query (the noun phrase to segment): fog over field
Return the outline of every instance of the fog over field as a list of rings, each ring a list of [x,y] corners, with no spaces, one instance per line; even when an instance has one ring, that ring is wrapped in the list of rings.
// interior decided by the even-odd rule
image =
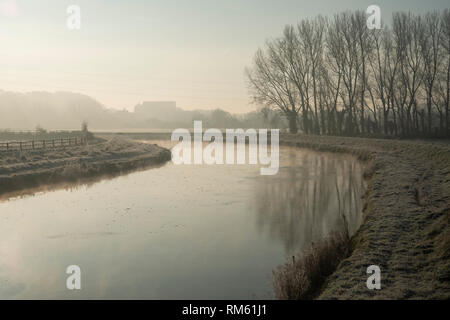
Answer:
[[[108,129],[149,128],[163,128],[192,127],[193,120],[203,120],[206,125],[213,127],[264,127],[268,126],[282,128],[286,125],[282,115],[275,111],[267,110],[268,114],[255,111],[244,114],[232,114],[221,109],[187,111],[176,107],[176,102],[170,101],[144,102],[136,105],[136,110],[131,111],[108,108],[95,99],[84,94],[68,92],[36,92],[20,93],[0,90],[0,128],[15,130],[34,130],[37,126],[47,129],[78,129],[83,121],[88,122],[90,128],[95,130]]]

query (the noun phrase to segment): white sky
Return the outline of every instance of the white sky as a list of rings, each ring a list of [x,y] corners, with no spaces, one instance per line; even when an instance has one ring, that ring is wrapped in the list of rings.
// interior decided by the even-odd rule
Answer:
[[[244,75],[244,67],[249,66],[256,50],[267,39],[280,35],[285,24],[295,23],[306,17],[313,17],[319,14],[329,15],[349,9],[365,9],[373,3],[381,7],[382,17],[389,19],[393,11],[406,10],[417,12],[448,7],[447,1],[391,1],[275,0],[72,0],[0,0],[0,89],[20,92],[35,91],[67,91],[84,93],[96,99],[107,107],[132,110],[135,105],[146,100],[175,100],[179,107],[186,109],[208,109],[220,107],[231,112],[247,112],[255,108],[249,101]],[[71,3],[81,7],[81,31],[69,31],[66,26],[67,8]]]

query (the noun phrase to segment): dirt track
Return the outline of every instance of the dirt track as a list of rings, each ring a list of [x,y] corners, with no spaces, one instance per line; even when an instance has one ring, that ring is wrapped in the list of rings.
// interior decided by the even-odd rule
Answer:
[[[339,265],[338,269],[326,282],[319,299],[450,299],[450,144],[443,142],[405,141],[353,138],[285,135],[281,137],[281,143],[323,151],[351,153],[367,163],[366,174],[369,184],[365,202],[363,223],[352,239],[353,254]],[[366,286],[367,275],[366,268],[370,265],[378,265],[381,269],[381,290],[369,290]]]

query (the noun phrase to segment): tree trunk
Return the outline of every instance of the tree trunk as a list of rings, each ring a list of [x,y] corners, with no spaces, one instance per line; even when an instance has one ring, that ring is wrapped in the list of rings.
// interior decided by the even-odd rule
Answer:
[[[289,126],[289,130],[291,134],[295,134],[298,132],[297,121],[297,115],[295,112],[291,112],[288,114]]]
[[[447,86],[446,95],[446,102],[445,100],[446,105],[445,109],[446,117],[446,131],[447,137],[450,137],[450,133],[449,112],[450,92],[450,56],[447,68],[447,77],[446,82]]]

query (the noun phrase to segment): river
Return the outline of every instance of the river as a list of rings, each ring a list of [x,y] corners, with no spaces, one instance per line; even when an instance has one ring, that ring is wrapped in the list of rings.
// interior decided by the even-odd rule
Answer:
[[[323,238],[332,231],[342,229],[344,214],[351,233],[360,225],[362,217],[361,198],[365,187],[362,178],[362,166],[352,157],[285,147],[280,147],[280,170],[275,176],[261,176],[259,165],[175,165],[170,162],[161,167],[140,171],[87,185],[76,185],[63,189],[38,192],[32,194],[0,201],[0,299],[113,299],[272,299],[272,270],[303,249],[313,241]],[[77,264],[81,270],[81,290],[67,290],[66,285],[66,267]]]

